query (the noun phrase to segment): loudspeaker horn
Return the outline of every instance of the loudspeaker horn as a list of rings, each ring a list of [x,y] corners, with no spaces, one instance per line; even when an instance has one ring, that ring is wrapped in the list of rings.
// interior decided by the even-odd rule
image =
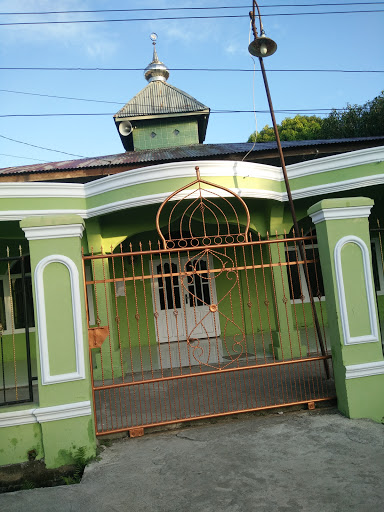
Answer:
[[[118,128],[119,132],[122,136],[127,136],[131,133],[133,129],[132,124],[128,121],[124,121],[120,123]]]

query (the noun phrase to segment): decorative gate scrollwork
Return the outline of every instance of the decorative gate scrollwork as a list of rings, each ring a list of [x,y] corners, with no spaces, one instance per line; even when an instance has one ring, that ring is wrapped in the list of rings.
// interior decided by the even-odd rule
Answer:
[[[156,218],[156,227],[165,249],[181,248],[203,246],[242,243],[247,241],[250,222],[250,215],[247,205],[239,195],[227,188],[201,179],[199,167],[195,167],[197,179],[174,192],[160,205]],[[228,200],[227,195],[241,205],[243,223],[245,227],[243,232],[236,207]],[[161,221],[166,209],[170,205],[170,211],[167,211],[167,229],[164,235],[161,226]],[[192,226],[193,221],[200,223],[204,234],[194,234]],[[178,228],[176,232],[173,224],[178,218]],[[170,201],[177,199],[173,207]],[[185,207],[187,200],[189,204]],[[190,236],[185,236],[186,232]]]
[[[206,313],[197,319],[195,314],[195,325],[189,326],[186,319],[186,340],[191,349],[192,356],[199,365],[223,369],[231,365],[241,357],[246,349],[244,328],[227,315],[220,309],[220,305],[239,284],[239,275],[234,259],[227,254],[227,250],[234,244],[247,242],[250,223],[250,214],[246,204],[239,195],[229,189],[201,179],[199,169],[195,167],[197,179],[171,194],[160,206],[156,219],[156,227],[165,249],[187,248],[191,250],[205,247],[194,254],[183,265],[182,274],[187,277],[181,281],[187,303],[195,309],[206,305]],[[216,288],[215,281],[225,276],[230,288],[221,293],[216,302],[212,303],[213,292]],[[216,349],[216,353],[220,354],[219,343],[223,345],[229,362],[223,364],[220,358],[213,364],[209,364],[212,344]],[[210,334],[204,324],[214,324],[214,335]],[[229,323],[237,332],[228,337],[227,329]],[[167,219],[165,233],[160,226],[165,215]],[[200,287],[196,290],[194,279],[199,282]],[[224,326],[219,340],[220,323]],[[193,231],[194,226],[200,229],[197,233]],[[204,347],[200,342],[203,337]],[[197,335],[199,329],[202,335]],[[239,218],[238,208],[241,212]],[[232,203],[226,196],[232,199]],[[174,204],[169,202],[176,200]]]

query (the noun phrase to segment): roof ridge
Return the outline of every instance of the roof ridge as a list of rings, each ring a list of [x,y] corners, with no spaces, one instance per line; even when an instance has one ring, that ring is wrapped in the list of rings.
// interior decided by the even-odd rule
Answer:
[[[142,89],[117,112],[114,116],[115,119],[121,117],[138,116],[173,113],[196,112],[203,110],[210,110],[208,107],[189,94],[167,82],[161,81],[151,81]],[[154,93],[164,90],[164,95]],[[138,111],[134,111],[135,107]]]

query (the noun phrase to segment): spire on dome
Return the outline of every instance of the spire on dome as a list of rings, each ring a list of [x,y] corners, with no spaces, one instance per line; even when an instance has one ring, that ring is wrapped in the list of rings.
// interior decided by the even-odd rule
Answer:
[[[157,81],[167,81],[169,75],[169,71],[165,64],[160,61],[157,54],[156,47],[157,34],[153,32],[150,36],[153,46],[153,59],[151,63],[145,68],[144,73],[145,78],[148,82]]]

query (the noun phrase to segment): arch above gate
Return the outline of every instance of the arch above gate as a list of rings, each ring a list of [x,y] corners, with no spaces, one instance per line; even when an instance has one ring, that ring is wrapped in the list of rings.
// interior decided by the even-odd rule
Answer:
[[[165,249],[200,246],[240,243],[247,241],[250,222],[250,215],[247,205],[239,195],[226,187],[212,183],[201,178],[198,165],[196,168],[196,180],[173,192],[159,207],[156,217],[156,228]],[[196,225],[201,227],[198,233],[194,231]],[[240,221],[245,217],[245,222]],[[162,224],[166,228],[160,228]]]

